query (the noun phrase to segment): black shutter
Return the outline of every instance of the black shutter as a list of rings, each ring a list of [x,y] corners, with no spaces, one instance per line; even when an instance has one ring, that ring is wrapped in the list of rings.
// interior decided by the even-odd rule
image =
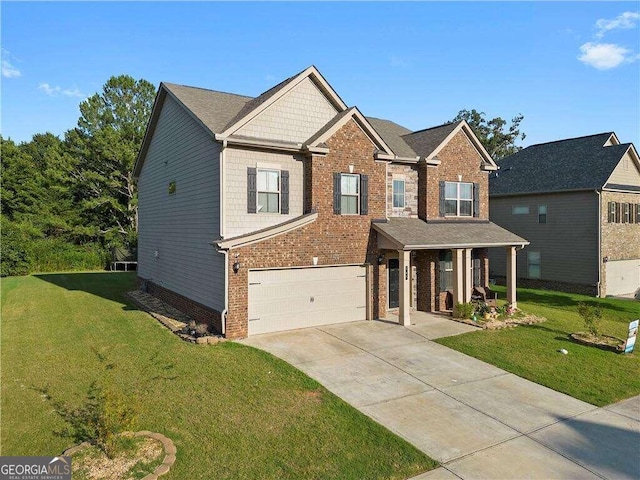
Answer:
[[[639,223],[640,225],[640,203],[638,204],[636,204],[636,223]]]
[[[368,215],[368,175],[360,175],[360,215]]]
[[[334,203],[334,214],[341,214],[341,173],[334,173],[334,187],[333,191]]]
[[[280,171],[281,179],[281,214],[289,214],[289,172],[285,170]]]
[[[444,218],[445,214],[445,181],[440,181],[439,184],[439,216]]]
[[[480,194],[479,193],[480,187],[479,183],[473,183],[473,217],[479,217],[480,198]]]
[[[249,167],[247,170],[247,213],[256,213],[256,207],[257,203],[256,198],[256,181],[257,173],[256,168]]]

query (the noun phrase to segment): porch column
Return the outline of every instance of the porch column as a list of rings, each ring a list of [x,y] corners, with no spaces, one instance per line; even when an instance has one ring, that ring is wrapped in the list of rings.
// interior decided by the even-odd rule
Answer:
[[[517,307],[516,294],[516,247],[510,245],[507,249],[506,287],[507,302],[513,306],[513,307]]]
[[[410,259],[410,251],[399,250],[399,274],[400,278],[399,285],[399,323],[404,326],[410,326],[410,296],[411,292],[410,283],[411,274]]]
[[[463,283],[464,274],[463,249],[452,249],[453,271],[453,298],[454,308],[457,303],[464,303],[464,281]]]
[[[464,302],[467,303],[471,301],[471,297],[473,289],[473,279],[472,272],[473,274],[472,255],[472,249],[464,249]]]

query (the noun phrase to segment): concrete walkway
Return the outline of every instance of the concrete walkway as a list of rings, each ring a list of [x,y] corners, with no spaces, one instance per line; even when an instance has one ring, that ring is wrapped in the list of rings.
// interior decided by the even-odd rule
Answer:
[[[521,378],[488,364],[430,341],[435,338],[471,331],[476,328],[438,316],[412,312],[412,326],[405,328],[391,322],[380,321],[358,322],[255,336],[241,342],[267,351],[294,365],[346,401],[440,462],[442,467],[415,478],[421,479],[598,479],[640,479],[640,396],[605,408],[599,408]]]

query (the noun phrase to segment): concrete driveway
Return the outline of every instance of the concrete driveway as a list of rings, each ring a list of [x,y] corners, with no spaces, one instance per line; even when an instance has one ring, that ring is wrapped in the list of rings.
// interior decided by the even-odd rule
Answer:
[[[444,466],[415,478],[424,479],[519,479],[523,478],[556,479],[640,479],[640,396],[605,408],[599,408],[526,380],[468,356],[434,343],[430,339],[466,332],[475,328],[433,315],[412,313],[412,326],[405,328],[391,322],[380,321],[358,322],[255,336],[241,342],[265,350],[297,367],[343,399],[440,462]]]

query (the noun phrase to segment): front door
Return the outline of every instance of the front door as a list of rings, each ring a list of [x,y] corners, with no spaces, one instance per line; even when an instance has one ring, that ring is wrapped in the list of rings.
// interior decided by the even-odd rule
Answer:
[[[399,259],[388,259],[388,290],[389,308],[399,308]]]

